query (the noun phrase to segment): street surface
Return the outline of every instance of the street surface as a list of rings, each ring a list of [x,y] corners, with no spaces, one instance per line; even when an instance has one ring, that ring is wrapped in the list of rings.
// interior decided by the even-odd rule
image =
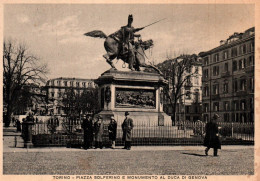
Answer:
[[[254,174],[254,146],[223,146],[218,157],[213,157],[213,150],[209,150],[209,156],[205,156],[204,151],[204,147],[200,146],[150,146],[145,147],[139,146],[133,147],[131,151],[124,150],[119,147],[116,149],[92,149],[88,150],[67,148],[36,148],[28,149],[22,148],[4,147],[3,160],[3,174],[43,174],[54,175],[58,174],[65,175],[137,175],[148,175],[152,174],[159,175],[250,175]]]

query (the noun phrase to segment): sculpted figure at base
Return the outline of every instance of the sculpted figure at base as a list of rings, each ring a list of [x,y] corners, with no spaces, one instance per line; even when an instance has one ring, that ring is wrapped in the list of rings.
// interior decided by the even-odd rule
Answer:
[[[140,71],[140,67],[152,68],[161,74],[160,70],[155,67],[156,66],[151,65],[147,65],[145,62],[145,51],[153,46],[153,42],[152,40],[142,41],[141,39],[141,35],[135,33],[145,28],[146,27],[158,22],[160,21],[158,21],[144,27],[140,28],[135,28],[132,26],[133,20],[133,16],[129,15],[128,19],[128,23],[126,26],[122,26],[119,30],[112,34],[108,36],[100,30],[96,30],[83,34],[87,36],[94,37],[105,38],[104,46],[107,53],[103,56],[106,60],[111,66],[111,67],[115,69],[113,62],[115,58],[123,60],[124,62],[129,64],[129,68],[133,71],[135,70]],[[135,41],[135,38],[139,39]]]

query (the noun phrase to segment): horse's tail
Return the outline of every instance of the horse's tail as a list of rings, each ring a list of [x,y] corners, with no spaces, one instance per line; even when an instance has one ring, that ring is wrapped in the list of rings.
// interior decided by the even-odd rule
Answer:
[[[107,38],[107,35],[103,32],[99,30],[95,30],[84,34],[86,36],[94,37],[97,38],[95,37],[102,38]]]

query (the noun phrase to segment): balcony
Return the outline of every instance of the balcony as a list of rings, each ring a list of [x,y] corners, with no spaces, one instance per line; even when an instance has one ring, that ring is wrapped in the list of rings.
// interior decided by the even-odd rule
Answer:
[[[246,72],[244,73],[250,73],[250,72],[254,73],[254,66],[249,66],[247,67],[246,67],[244,71]]]
[[[221,77],[225,78],[223,77],[229,77],[230,76],[230,72],[228,71],[224,72],[221,73]]]
[[[214,94],[216,95],[211,95],[211,99],[214,100],[220,100],[220,95],[218,94]]]
[[[235,95],[238,96],[243,96],[248,95],[247,91],[243,90],[240,90],[236,92]]]

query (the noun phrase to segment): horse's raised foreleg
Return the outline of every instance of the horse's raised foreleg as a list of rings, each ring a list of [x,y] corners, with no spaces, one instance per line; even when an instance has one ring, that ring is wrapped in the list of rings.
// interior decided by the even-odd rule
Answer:
[[[164,74],[156,67],[152,65],[142,64],[139,66],[147,68],[151,68],[158,72],[161,76],[162,75]]]

